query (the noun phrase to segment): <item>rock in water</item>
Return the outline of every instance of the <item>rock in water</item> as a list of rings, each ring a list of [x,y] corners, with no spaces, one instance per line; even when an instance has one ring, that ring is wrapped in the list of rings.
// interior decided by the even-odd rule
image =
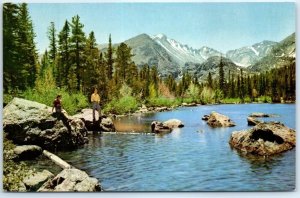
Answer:
[[[73,116],[71,117],[81,119],[85,124],[86,127],[88,131],[98,131],[111,132],[115,131],[115,126],[111,118],[104,115],[101,116],[99,120],[97,119],[94,122],[93,117],[93,113],[92,115],[93,110],[91,109],[82,109],[80,113]],[[98,113],[96,113],[96,118],[99,118],[98,117]]]
[[[25,184],[27,191],[36,191],[46,182],[50,179],[54,177],[54,175],[50,172],[46,170],[41,171],[43,172],[38,172],[28,177],[24,178],[23,183]]]
[[[151,129],[152,133],[162,133],[171,132],[171,128],[165,125],[161,122],[157,121],[153,121],[151,124]]]
[[[248,117],[247,120],[249,126],[254,126],[260,123],[264,123],[263,122],[259,120],[254,118],[255,117]]]
[[[61,114],[58,118],[50,112],[52,108],[40,103],[18,98],[14,98],[3,110],[3,128],[6,133],[8,138],[13,140],[16,144],[32,144],[37,145],[45,149],[53,150],[58,149],[70,149],[78,147],[86,142],[85,138],[87,130],[82,120],[70,118],[66,113]]]
[[[229,117],[226,116],[218,113],[216,112],[212,112],[209,117],[207,121],[207,124],[213,127],[230,127],[235,126],[235,123],[230,120]]]
[[[171,132],[173,128],[179,128],[184,127],[184,125],[181,120],[175,119],[171,119],[169,120],[168,120],[162,123],[162,122],[157,121],[153,121],[151,124],[151,131],[154,133],[158,133]]]
[[[202,120],[207,121],[209,119],[209,115],[204,115],[202,118]]]
[[[266,156],[267,155],[271,155],[285,151],[291,149],[296,146],[296,134],[295,130],[285,127],[283,124],[271,122],[269,123],[261,123],[252,128],[247,130],[239,131],[232,132],[229,143],[231,146],[246,153],[248,153]]]
[[[43,184],[38,190],[38,192],[49,192],[53,191],[60,192],[67,192],[65,191],[72,192],[91,192],[102,191],[101,185],[99,183],[97,179],[89,177],[86,172],[73,168],[71,169],[65,169],[52,179]]]
[[[13,151],[19,157],[16,159],[20,160],[24,160],[33,159],[37,157],[42,154],[42,150],[41,147],[34,145],[23,145],[21,146],[16,146]]]
[[[166,121],[162,124],[166,126],[167,126],[172,129],[175,128],[179,128],[184,127],[184,126],[183,122],[177,119],[171,119]]]
[[[271,117],[271,115],[269,114],[267,114],[259,112],[255,112],[253,113],[252,113],[248,116],[251,117]]]

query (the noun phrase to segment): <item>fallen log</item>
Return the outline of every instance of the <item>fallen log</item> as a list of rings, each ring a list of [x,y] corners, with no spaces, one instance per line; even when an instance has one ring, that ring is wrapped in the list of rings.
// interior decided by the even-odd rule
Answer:
[[[46,156],[56,164],[62,168],[64,169],[68,169],[72,168],[72,166],[60,158],[54,154],[46,150],[43,150],[43,154]]]

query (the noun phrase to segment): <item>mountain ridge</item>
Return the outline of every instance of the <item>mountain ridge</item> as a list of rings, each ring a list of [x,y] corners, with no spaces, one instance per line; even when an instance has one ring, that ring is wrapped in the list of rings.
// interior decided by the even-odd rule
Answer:
[[[258,43],[256,43],[250,46],[246,46],[233,50],[229,50],[224,54],[219,51],[207,46],[203,46],[197,49],[190,47],[186,44],[183,44],[161,33],[151,36],[145,33],[143,33],[124,41],[128,46],[132,48],[132,52],[134,55],[132,59],[138,66],[142,66],[146,64],[150,66],[156,65],[158,66],[158,70],[162,77],[167,76],[171,74],[176,77],[180,76],[185,71],[195,72],[197,69],[197,76],[203,76],[197,67],[204,63],[207,64],[211,63],[211,67],[216,67],[211,60],[207,62],[211,56],[212,57],[221,56],[230,60],[230,67],[233,63],[236,68],[243,68],[250,71],[259,72],[261,67],[262,71],[268,69],[268,65],[261,66],[260,62],[264,62],[266,57],[274,51],[274,49],[278,51],[286,45],[296,45],[291,41],[294,39],[287,39],[288,38],[295,38],[295,33],[279,42],[264,40]],[[295,56],[295,47],[290,47],[289,56]],[[113,44],[115,49],[119,44]],[[105,51],[105,46],[100,50]]]

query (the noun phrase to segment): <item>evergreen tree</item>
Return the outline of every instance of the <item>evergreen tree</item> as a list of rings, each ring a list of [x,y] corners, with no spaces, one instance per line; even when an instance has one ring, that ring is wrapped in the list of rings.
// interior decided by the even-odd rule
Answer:
[[[234,74],[232,74],[231,80],[231,84],[230,89],[231,87],[230,92],[230,96],[231,98],[235,98],[236,97],[235,84],[234,78]]]
[[[219,70],[219,89],[224,92],[225,92],[225,82],[224,71],[224,67],[223,69],[224,65],[222,59],[222,55],[220,59]]]
[[[70,66],[70,47],[71,49],[70,42],[70,29],[69,22],[66,20],[62,30],[60,31],[59,36],[58,45],[59,43],[59,53],[60,63],[59,67],[62,69],[60,69],[62,72],[62,84],[64,85],[68,85],[68,77]]]
[[[24,90],[27,86],[32,87],[34,84],[35,80],[37,76],[38,65],[36,48],[35,45],[34,40],[35,34],[33,30],[33,25],[30,17],[29,14],[28,8],[26,3],[21,3],[18,16],[19,20],[19,28],[18,26],[19,32],[20,50],[19,54],[20,60],[20,70],[21,72],[19,78],[20,87]]]
[[[243,71],[241,68],[240,72],[241,70],[241,74],[240,79],[241,77],[240,82],[240,97],[242,100],[243,101],[244,101],[245,93],[246,93],[245,90],[245,81],[243,75]]]
[[[24,3],[20,4],[5,3],[3,7],[3,42],[4,44],[3,49],[3,53],[4,57],[3,64],[4,91],[7,92],[10,90],[20,89],[23,90],[28,87],[33,87],[37,76],[38,67],[37,54],[34,41],[35,34],[34,34],[32,21],[29,15],[27,4]]]
[[[72,17],[72,21],[71,25],[72,31],[72,35],[70,41],[71,39],[72,54],[74,57],[74,64],[76,65],[76,69],[75,72],[77,81],[76,86],[77,90],[80,90],[82,86],[82,81],[83,71],[82,64],[83,60],[81,59],[83,58],[82,56],[84,49],[85,39],[85,35],[83,31],[84,24],[80,23],[80,18],[77,14],[76,16]],[[68,75],[71,76],[75,76],[73,75]],[[75,80],[70,80],[73,81]]]
[[[50,42],[49,49],[49,57],[52,63],[54,63],[56,59],[57,51],[57,42],[56,31],[54,22],[52,22],[51,21],[50,26],[48,29],[48,37]]]
[[[113,56],[113,51],[114,51],[112,47],[111,34],[109,36],[109,40],[107,52],[105,55],[106,62],[107,66],[107,76],[109,80],[111,80],[113,76],[113,65],[114,61]]]
[[[17,76],[18,78],[18,72],[17,74],[19,63],[19,57],[18,59],[19,48],[18,27],[19,22],[18,18],[19,6],[15,4],[9,3],[4,3],[3,6],[3,84],[4,92],[10,92],[10,90],[15,89],[18,85]]]
[[[62,83],[62,65],[61,61],[58,60],[57,53],[57,39],[56,30],[54,22],[51,22],[47,32],[50,43],[49,46],[49,58],[52,68],[54,77],[56,80],[58,86],[60,87]],[[57,63],[60,62],[60,64]]]
[[[82,83],[83,87],[82,87],[84,94],[88,94],[90,89],[96,85],[98,85],[98,81],[100,76],[99,57],[99,52],[93,30],[89,35],[88,39],[86,41],[84,52],[85,57],[84,58],[84,66],[83,70]]]
[[[212,77],[210,72],[209,72],[207,81],[208,87],[213,88],[213,82]]]
[[[127,82],[127,80],[130,80],[129,72],[128,71],[130,67],[131,61],[132,63],[131,57],[133,56],[131,53],[131,48],[126,45],[125,43],[121,43],[118,47],[116,51],[116,57],[115,64],[116,62],[115,68],[115,72],[117,75],[115,76],[116,80],[120,80],[123,82]]]

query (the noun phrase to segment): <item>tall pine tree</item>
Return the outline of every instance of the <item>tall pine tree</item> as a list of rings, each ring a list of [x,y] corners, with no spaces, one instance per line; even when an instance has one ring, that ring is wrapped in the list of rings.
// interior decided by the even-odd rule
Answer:
[[[109,80],[111,80],[113,76],[113,62],[114,64],[113,54],[114,50],[112,46],[111,33],[109,36],[109,40],[107,52],[106,51],[105,56],[107,67],[107,76]]]
[[[70,47],[71,49],[70,42],[70,29],[69,22],[66,20],[62,30],[60,32],[58,36],[59,39],[58,40],[59,48],[58,46],[59,51],[59,55],[60,63],[59,67],[61,68],[62,74],[62,82],[63,86],[67,86],[68,84],[68,76],[70,68],[71,63],[70,60]]]
[[[72,17],[72,21],[71,25],[72,29],[71,44],[72,49],[72,54],[74,58],[73,66],[74,64],[75,66],[76,81],[77,80],[76,86],[77,90],[80,90],[82,87],[82,83],[83,69],[82,65],[83,59],[82,55],[83,55],[85,40],[85,35],[83,31],[83,29],[84,25],[80,22],[80,18],[77,14],[76,16]],[[69,82],[74,82],[74,79],[70,80],[69,78]],[[75,76],[73,75],[68,75],[73,77]]]

